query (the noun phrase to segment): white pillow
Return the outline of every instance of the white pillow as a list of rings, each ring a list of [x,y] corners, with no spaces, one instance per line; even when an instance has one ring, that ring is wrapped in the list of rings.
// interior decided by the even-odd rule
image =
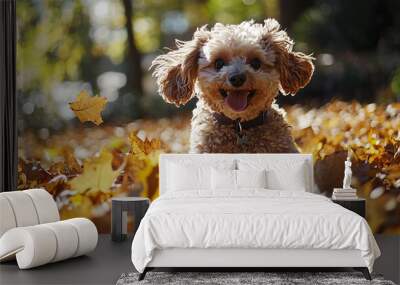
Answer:
[[[166,187],[167,191],[201,190],[211,190],[211,168],[222,169],[235,169],[236,161],[232,160],[222,159],[218,160],[196,159],[185,158],[183,159],[176,159],[173,161],[168,161],[165,167],[167,173],[166,178]]]
[[[236,174],[237,188],[267,188],[267,182],[266,171],[264,170],[256,170],[252,171],[246,170],[235,170]]]
[[[285,171],[273,169],[267,171],[267,189],[277,190],[298,191],[306,191],[307,187],[307,181],[304,167],[298,167],[292,169],[289,171]]]
[[[220,169],[212,168],[211,173],[211,182],[212,186],[210,187],[214,190],[222,189],[229,190],[236,190],[236,170],[224,169]]]
[[[250,170],[254,171],[256,170],[265,169],[267,173],[266,174],[267,188],[275,190],[303,191],[307,191],[310,182],[308,181],[309,171],[307,163],[303,160],[300,161],[296,160],[288,160],[286,159],[271,161],[259,159],[248,159],[244,160],[240,159],[238,161],[238,166],[239,170]]]
[[[205,167],[182,165],[174,163],[169,163],[168,168],[168,177],[167,181],[169,190],[172,191],[199,190],[197,189],[211,189],[210,180],[210,175],[211,167]]]
[[[253,171],[239,170],[234,170],[218,169],[212,168],[211,173],[212,189],[215,190],[221,189],[228,190],[237,190],[243,188],[266,188],[266,170]]]

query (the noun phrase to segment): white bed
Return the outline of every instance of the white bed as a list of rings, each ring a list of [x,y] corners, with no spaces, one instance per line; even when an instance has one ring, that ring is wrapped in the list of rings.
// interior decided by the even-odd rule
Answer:
[[[368,279],[374,262],[380,253],[367,222],[360,216],[333,203],[325,197],[314,193],[312,155],[291,154],[167,154],[160,157],[160,197],[153,202],[141,223],[132,243],[132,261],[137,270],[142,273],[139,279],[143,279],[147,270],[157,267],[247,267],[348,267],[360,268]],[[235,186],[225,185],[223,178],[215,185],[216,176],[235,172]],[[255,187],[261,169],[266,170],[266,180],[268,185]],[[191,177],[191,170],[198,171]],[[238,180],[242,172],[242,183]],[[214,169],[211,176],[210,167]],[[208,179],[212,180],[208,186]]]

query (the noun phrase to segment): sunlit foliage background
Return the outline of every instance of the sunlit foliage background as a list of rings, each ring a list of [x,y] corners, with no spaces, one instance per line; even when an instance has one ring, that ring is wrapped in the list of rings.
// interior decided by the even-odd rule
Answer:
[[[369,222],[374,232],[400,233],[400,155],[399,151],[400,107],[400,36],[400,1],[295,0],[201,0],[189,1],[167,0],[26,0],[17,2],[17,15],[18,39],[17,43],[19,156],[19,188],[44,187],[56,198],[63,218],[80,215],[92,218],[101,232],[109,232],[110,198],[117,195],[141,195],[155,199],[158,194],[158,155],[163,152],[187,152],[190,132],[190,112],[195,102],[178,109],[163,102],[157,93],[155,84],[148,69],[152,60],[167,47],[173,47],[174,38],[189,40],[196,27],[217,22],[238,23],[251,18],[260,21],[267,17],[276,17],[296,42],[296,49],[315,56],[316,71],[312,82],[296,96],[280,96],[277,102],[286,108],[296,141],[304,153],[314,153],[317,186],[328,197],[334,187],[340,186],[343,175],[343,161],[349,148],[353,153],[353,186],[357,187],[359,196],[367,198]],[[104,124],[80,123],[69,107],[82,90],[107,98],[108,103],[103,113]],[[96,169],[103,169],[108,174],[96,180]]]

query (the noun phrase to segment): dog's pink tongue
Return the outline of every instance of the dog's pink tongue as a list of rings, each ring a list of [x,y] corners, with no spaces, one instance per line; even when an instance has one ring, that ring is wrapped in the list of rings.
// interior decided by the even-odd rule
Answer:
[[[247,92],[241,91],[230,91],[225,99],[225,103],[231,108],[236,111],[243,111],[247,106]]]

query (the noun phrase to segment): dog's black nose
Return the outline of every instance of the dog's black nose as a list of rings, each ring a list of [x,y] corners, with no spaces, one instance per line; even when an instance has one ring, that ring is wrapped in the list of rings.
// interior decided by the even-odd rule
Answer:
[[[231,75],[229,78],[230,83],[235,87],[239,87],[243,85],[246,80],[246,74],[242,73],[236,73],[238,74]]]

